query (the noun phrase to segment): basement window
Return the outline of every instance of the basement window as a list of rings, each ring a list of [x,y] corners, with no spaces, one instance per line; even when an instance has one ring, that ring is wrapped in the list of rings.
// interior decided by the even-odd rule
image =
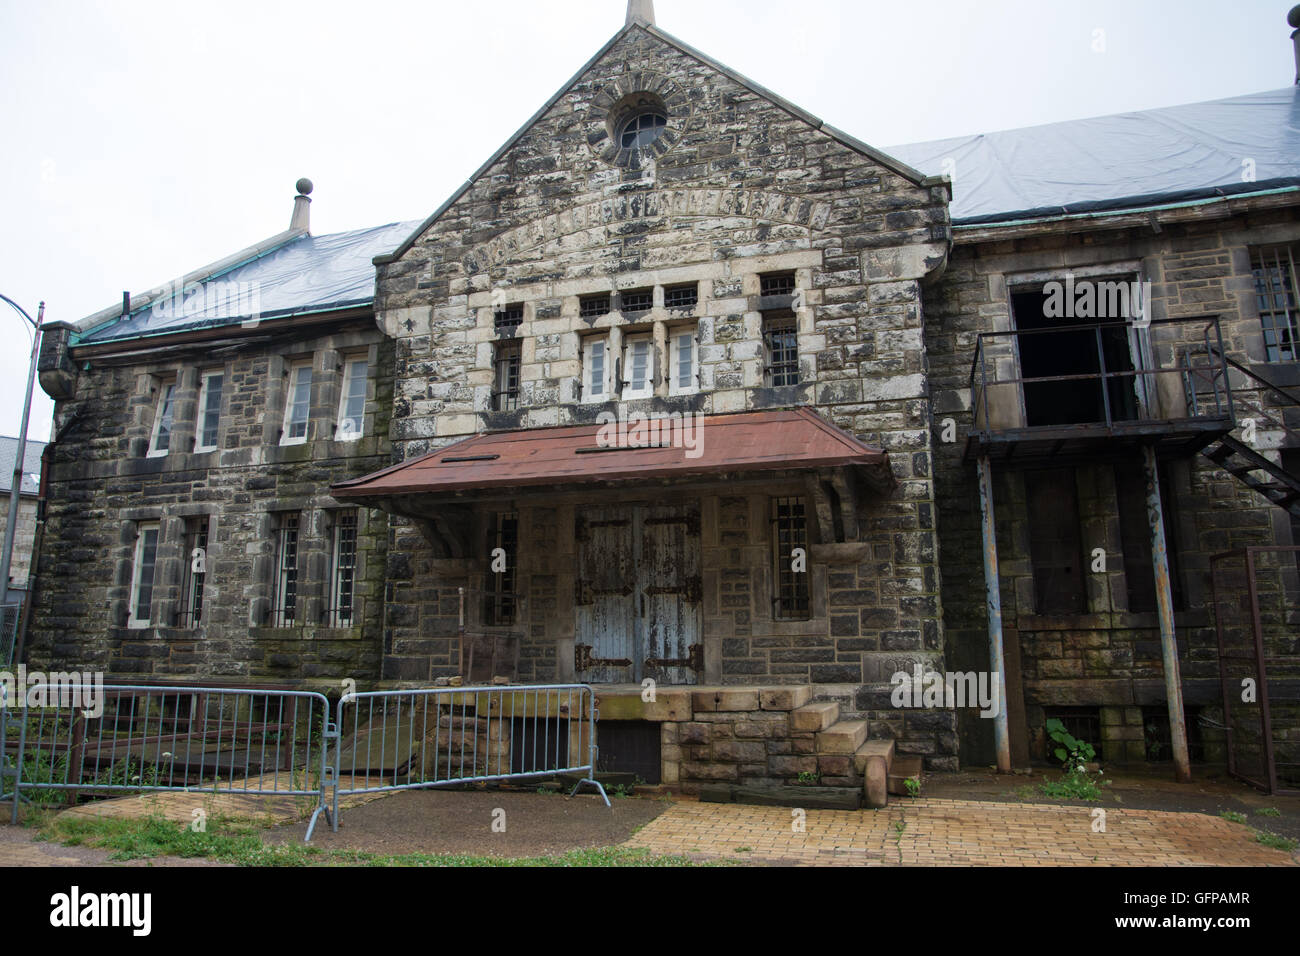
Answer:
[[[806,498],[801,497],[773,497],[771,501],[773,598],[773,620],[807,620],[810,616],[810,591],[806,559],[808,546]],[[801,549],[805,559],[801,570],[796,570],[795,549]]]
[[[521,344],[517,340],[498,342],[495,347],[494,370],[494,378],[492,396],[492,410],[497,411],[510,411],[518,409],[520,395]]]
[[[143,522],[138,525],[134,552],[130,615],[128,626],[135,629],[149,627],[151,623],[152,603],[160,528],[159,522]]]
[[[1029,522],[1030,545],[1036,612],[1040,614],[1078,614],[1086,611],[1086,591],[1083,574],[1081,525],[1074,471],[1070,468],[1026,472],[1024,476]]]
[[[175,379],[161,382],[149,449],[147,457],[160,457],[168,455],[174,420],[174,401],[177,384]]]
[[[1173,760],[1172,739],[1168,707],[1163,705],[1153,706],[1144,706],[1142,710],[1145,754],[1147,762],[1156,763]],[[1200,763],[1204,761],[1204,744],[1201,732],[1201,707],[1184,707],[1184,723],[1187,740],[1189,762]]]
[[[1297,276],[1295,247],[1279,246],[1252,251],[1252,271],[1255,283],[1256,300],[1262,328],[1267,362],[1300,361],[1300,310],[1297,306]]]
[[[1079,740],[1091,744],[1099,754],[1101,750],[1100,723],[1100,709],[1096,707],[1045,707],[1044,712],[1045,721],[1059,719],[1064,725],[1067,733]],[[1052,763],[1059,763],[1053,751],[1059,745],[1045,733],[1045,759]]]
[[[312,377],[312,368],[309,361],[301,361],[293,364],[289,367],[281,445],[300,444],[306,442],[308,435],[308,427],[310,412]]]
[[[195,435],[194,452],[205,452],[215,450],[218,444],[220,420],[224,382],[224,373],[219,370],[202,374],[198,406],[198,420]]]

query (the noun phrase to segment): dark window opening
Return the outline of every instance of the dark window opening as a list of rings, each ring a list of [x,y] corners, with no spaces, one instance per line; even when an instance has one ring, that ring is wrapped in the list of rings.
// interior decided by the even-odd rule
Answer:
[[[1101,751],[1100,725],[1100,710],[1096,707],[1045,707],[1044,712],[1045,720],[1058,719],[1063,723],[1067,732],[1078,740],[1092,745],[1099,756]],[[1050,763],[1056,764],[1060,762],[1053,751],[1059,746],[1048,734],[1044,733],[1045,749],[1044,758]]]
[[[1169,711],[1166,704],[1142,707],[1144,745],[1147,762],[1165,762],[1173,759]],[[1201,732],[1200,717],[1200,708],[1184,706],[1184,723],[1186,731],[1189,761],[1194,762],[1204,762],[1204,744]]]
[[[799,368],[796,320],[793,313],[782,315],[765,315],[763,331],[768,358],[767,376],[769,385],[774,386],[796,385],[799,381]]]
[[[1042,614],[1075,614],[1085,612],[1087,607],[1083,573],[1081,525],[1074,471],[1070,468],[1025,472],[1025,480],[1036,612]]]
[[[510,772],[518,774],[537,773],[566,768],[571,765],[570,750],[569,721],[567,717],[515,718],[510,721]],[[601,722],[601,733],[606,722]],[[575,709],[578,702],[575,697],[574,703]],[[497,758],[485,758],[492,762]]]
[[[513,333],[522,324],[523,312],[523,304],[512,304],[494,312],[494,328],[499,333]]]
[[[808,544],[806,502],[803,497],[781,497],[772,499],[771,504],[773,579],[773,615],[775,620],[807,620],[810,615],[810,599],[809,572],[807,562]],[[796,549],[801,549],[803,560],[796,571]]]
[[[182,593],[182,604],[178,616],[178,626],[186,628],[198,626],[202,621],[206,575],[209,520],[206,516],[187,520],[185,538],[186,543]]]
[[[787,295],[793,295],[796,287],[796,278],[793,272],[761,275],[760,280],[760,293],[762,297]]]
[[[1300,310],[1297,306],[1297,272],[1295,262],[1295,251],[1292,247],[1280,246],[1253,251],[1252,257],[1252,272],[1254,277],[1256,298],[1268,362],[1300,361]]]
[[[698,284],[693,284],[669,287],[665,288],[665,307],[671,309],[694,308],[698,302]]]
[[[1022,379],[1086,376],[1062,381],[1024,382],[1023,391],[1028,427],[1107,422],[1107,397],[1111,421],[1133,420],[1139,416],[1134,376],[1108,379],[1104,393],[1101,376],[1103,361],[1106,373],[1135,371],[1129,339],[1130,327],[1122,316],[1103,319],[1053,317],[1046,314],[1047,294],[1042,290],[1013,293],[1012,304],[1017,331],[1026,331],[1089,324],[1103,324],[1100,332],[1090,329],[1017,335]]]
[[[1149,522],[1147,517],[1145,468],[1138,462],[1126,462],[1115,466],[1115,474],[1128,605],[1130,612],[1155,612],[1157,608]],[[1176,508],[1176,499],[1168,468],[1162,465],[1158,471],[1160,481],[1167,557],[1174,608],[1179,611],[1185,608],[1185,599],[1179,571]]]
[[[653,289],[626,291],[620,294],[620,308],[623,313],[638,313],[650,311],[653,307]]]
[[[608,314],[611,310],[611,298],[608,294],[582,297],[579,301],[579,313],[581,318],[595,318]]]
[[[518,557],[518,513],[494,513],[490,518],[487,540],[487,555],[489,570],[484,596],[483,622],[485,626],[512,626],[516,620],[516,568]],[[504,567],[500,570],[492,570],[499,558]]]
[[[520,386],[521,345],[518,341],[499,342],[495,348],[494,377],[492,397],[492,410],[497,411],[506,411],[515,410],[519,407]]]
[[[660,723],[648,721],[624,721],[600,720],[597,727],[598,758],[597,769],[603,772],[633,774],[647,784],[658,785],[662,780],[662,756]]]

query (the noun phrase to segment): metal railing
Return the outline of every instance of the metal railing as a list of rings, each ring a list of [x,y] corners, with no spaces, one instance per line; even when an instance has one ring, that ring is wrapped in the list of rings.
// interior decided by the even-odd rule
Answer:
[[[1091,383],[1099,394],[1102,414],[1093,421],[1058,423],[1066,425],[1102,425],[1111,429],[1116,422],[1177,420],[1212,417],[1234,420],[1233,396],[1226,383],[1226,363],[1219,317],[1162,319],[1138,327],[1130,323],[1090,323],[1041,328],[979,333],[968,379],[972,397],[973,428],[977,433],[1003,429],[993,425],[989,399],[991,389],[1014,386],[1018,394],[1013,418],[1026,411],[1025,388],[1074,382],[1076,388]],[[1021,375],[1021,342],[1041,336],[1080,335],[1091,332],[1090,348],[1096,351],[1096,371],[1047,376]],[[1134,347],[1131,339],[1126,353],[1133,367],[1118,369],[1107,366],[1105,334],[1119,331],[1130,337],[1135,332],[1142,336],[1140,347]],[[1186,401],[1181,409],[1160,408],[1154,386],[1162,377],[1178,377]],[[1195,335],[1168,342],[1159,341],[1153,331],[1164,328],[1191,325],[1203,326]],[[1118,395],[1113,385],[1132,381],[1135,396],[1144,395],[1132,403],[1131,415],[1115,407]],[[1209,385],[1208,395],[1196,390],[1197,379]],[[999,375],[998,363],[1017,374]],[[1008,343],[998,355],[991,343]],[[1168,354],[1164,364],[1157,357],[1162,350]]]
[[[333,775],[334,782],[332,826],[338,830],[340,796],[441,787],[516,779],[545,778],[586,773],[573,787],[574,794],[586,783],[595,788],[609,806],[608,796],[594,776],[596,764],[595,722],[598,716],[592,687],[581,684],[560,684],[348,693],[339,702]]]

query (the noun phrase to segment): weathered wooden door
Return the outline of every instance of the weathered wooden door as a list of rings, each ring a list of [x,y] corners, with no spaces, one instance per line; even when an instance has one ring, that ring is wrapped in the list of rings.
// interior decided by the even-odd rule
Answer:
[[[576,585],[576,668],[578,679],[595,683],[639,682],[647,676],[666,684],[694,684],[703,665],[700,638],[700,602],[699,513],[697,505],[624,506],[586,510],[576,518],[575,534],[578,548],[578,579]]]

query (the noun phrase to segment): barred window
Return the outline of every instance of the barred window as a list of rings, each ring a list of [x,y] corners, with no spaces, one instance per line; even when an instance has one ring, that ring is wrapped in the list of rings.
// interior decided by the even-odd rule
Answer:
[[[296,511],[279,514],[277,521],[276,545],[275,585],[273,606],[271,612],[271,625],[275,627],[289,627],[294,625],[297,613],[298,555],[300,516]]]
[[[509,626],[514,624],[516,619],[516,571],[518,544],[518,517],[516,512],[500,512],[490,516],[487,540],[487,551],[489,570],[484,598],[483,622],[485,626]]]
[[[581,318],[595,318],[608,314],[611,310],[611,298],[608,294],[580,297],[579,312]]]
[[[665,307],[669,309],[694,308],[698,303],[698,284],[693,283],[686,285],[673,286],[665,288]]]
[[[357,568],[357,538],[358,518],[356,509],[343,509],[334,513],[332,550],[331,601],[326,616],[326,625],[332,627],[354,627],[355,580]]]
[[[207,567],[207,554],[209,527],[209,519],[205,516],[188,520],[186,524],[184,570],[182,594],[182,605],[179,612],[177,624],[181,627],[194,627],[202,623],[204,604],[204,591]]]
[[[1268,362],[1300,361],[1300,311],[1297,307],[1297,277],[1295,249],[1291,247],[1281,246],[1255,250],[1251,258],[1257,302]]]
[[[520,387],[521,343],[515,340],[498,342],[495,347],[494,378],[492,397],[492,410],[497,411],[516,410],[519,405]]]
[[[763,332],[768,359],[767,377],[769,385],[774,386],[796,385],[799,381],[799,369],[796,321],[793,314],[765,316]]]
[[[620,294],[621,310],[624,314],[647,312],[653,308],[653,289],[643,289],[624,292]]]
[[[760,294],[764,296],[793,295],[796,287],[796,278],[794,272],[786,272],[760,275]]]
[[[131,606],[128,626],[134,628],[144,628],[150,626],[152,613],[152,601],[160,524],[156,522],[145,522],[138,525],[133,565],[133,576],[131,590]]]
[[[511,333],[521,325],[523,317],[523,304],[510,304],[494,313],[494,328],[499,333]]]
[[[775,620],[807,620],[810,615],[810,591],[806,561],[808,548],[806,503],[803,497],[780,497],[771,499],[771,512],[773,555],[773,616]],[[803,549],[804,562],[800,570],[796,570],[794,549]]]

